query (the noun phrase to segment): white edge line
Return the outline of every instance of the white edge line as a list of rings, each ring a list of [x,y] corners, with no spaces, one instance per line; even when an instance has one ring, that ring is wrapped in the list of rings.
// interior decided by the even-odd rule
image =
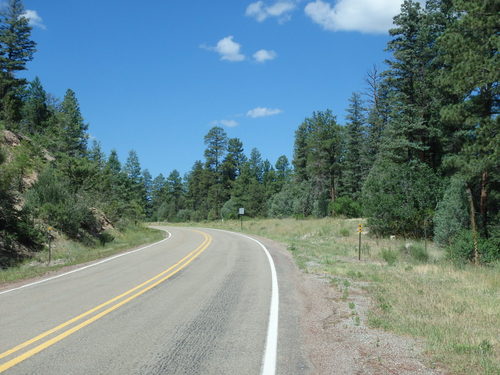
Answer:
[[[36,285],[68,275],[74,273],[96,266],[127,255],[141,251],[148,248],[166,241],[172,237],[172,235],[169,231],[160,229],[168,233],[167,237],[157,242],[148,245],[138,249],[133,250],[113,256],[106,258],[102,260],[64,273],[51,277],[27,284],[0,292],[0,295],[8,293],[25,288]]]
[[[251,240],[259,244],[267,256],[270,267],[272,280],[271,281],[272,288],[271,293],[271,300],[269,313],[269,317],[266,341],[265,350],[262,362],[261,375],[275,375],[276,370],[278,331],[279,307],[279,292],[277,279],[277,275],[274,262],[267,248],[259,241],[251,237],[241,233],[217,229],[213,229],[214,230],[238,235]],[[213,228],[203,228],[206,229],[211,229]]]

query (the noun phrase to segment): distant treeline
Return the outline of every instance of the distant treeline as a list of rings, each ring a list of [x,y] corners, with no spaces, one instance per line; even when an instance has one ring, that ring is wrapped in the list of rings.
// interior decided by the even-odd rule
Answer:
[[[499,96],[498,77],[500,70],[498,50],[499,40],[498,17],[500,6],[495,0],[428,0],[425,5],[415,1],[403,1],[400,14],[396,16],[387,49],[392,55],[381,72],[375,66],[366,74],[367,91],[351,95],[346,124],[340,125],[331,110],[313,112],[296,130],[293,161],[281,156],[273,163],[264,159],[256,148],[246,155],[242,140],[229,137],[221,127],[213,127],[205,137],[204,160],[195,162],[190,172],[183,176],[175,169],[167,177],[160,175],[153,178],[147,170],[142,170],[136,153],[131,151],[125,164],[121,166],[115,150],[108,156],[103,154],[97,142],[87,148],[87,126],[82,118],[74,92],[69,90],[61,102],[47,95],[38,79],[29,83],[14,76],[33,56],[35,44],[29,40],[29,28],[20,0],[11,0],[0,21],[1,126],[25,138],[18,147],[4,150],[4,164],[0,166],[0,244],[2,265],[23,256],[19,247],[7,245],[16,242],[32,249],[43,246],[42,227],[49,224],[72,237],[91,242],[100,235],[97,217],[101,214],[117,225],[140,220],[194,221],[236,218],[241,206],[250,217],[321,217],[332,215],[367,218],[371,233],[378,235],[399,235],[407,237],[432,237],[440,244],[449,248],[452,258],[463,261],[489,262],[500,258],[500,175]],[[39,175],[32,185],[22,182],[34,170]]]

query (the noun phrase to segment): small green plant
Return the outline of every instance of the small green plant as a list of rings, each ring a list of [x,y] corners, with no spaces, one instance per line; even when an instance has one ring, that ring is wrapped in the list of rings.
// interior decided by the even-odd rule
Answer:
[[[346,228],[342,228],[339,232],[340,236],[343,237],[349,237],[350,233],[350,231]]]
[[[427,251],[423,246],[419,245],[412,244],[409,248],[409,255],[415,260],[419,262],[424,263],[428,262],[429,258],[429,255]]]
[[[106,244],[111,242],[114,241],[115,237],[110,233],[105,231],[105,232],[100,233],[98,236],[100,244],[104,247],[105,245]]]
[[[394,265],[398,258],[398,254],[396,251],[389,249],[383,248],[385,249],[382,249],[380,254],[383,260],[386,261],[389,266],[390,266]]]
[[[359,315],[355,315],[354,318],[354,324],[357,326],[361,325],[360,324],[360,319]]]
[[[447,255],[449,259],[458,264],[464,264],[473,260],[474,258],[474,243],[471,230],[464,230],[456,237],[447,249]],[[483,238],[478,238],[478,243],[479,259],[481,263],[490,263],[500,259],[500,238],[491,238],[487,239]]]
[[[349,302],[349,308],[352,310],[356,309],[355,308],[355,304],[353,302]]]
[[[342,300],[345,300],[343,301],[347,300],[347,299],[349,295],[348,289],[347,287],[343,289]]]

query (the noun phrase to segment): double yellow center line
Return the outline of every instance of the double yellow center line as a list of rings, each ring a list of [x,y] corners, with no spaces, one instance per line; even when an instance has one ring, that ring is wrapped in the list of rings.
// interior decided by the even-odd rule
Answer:
[[[203,236],[204,240],[201,245],[187,255],[172,266],[148,280],[133,288],[91,309],[59,325],[40,334],[35,337],[20,344],[0,354],[0,360],[9,356],[57,332],[62,330],[86,317],[92,315],[91,317],[34,347],[0,365],[0,373],[1,373],[60,341],[129,302],[170,278],[188,265],[205,250],[206,250],[212,241],[212,237],[204,232],[195,231]]]

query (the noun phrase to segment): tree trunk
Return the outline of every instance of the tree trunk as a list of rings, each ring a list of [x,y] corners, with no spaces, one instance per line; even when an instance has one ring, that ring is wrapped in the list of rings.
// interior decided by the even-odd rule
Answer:
[[[470,213],[471,227],[473,240],[474,252],[474,264],[478,265],[479,261],[478,241],[477,238],[477,231],[475,215],[476,214],[475,209],[472,192],[470,187],[468,185],[467,187],[467,191],[470,207]]]
[[[484,171],[482,174],[481,186],[480,201],[481,228],[484,236],[488,238],[488,231],[487,226],[488,222],[487,211],[488,189],[487,191],[488,179],[489,176],[487,171]]]

